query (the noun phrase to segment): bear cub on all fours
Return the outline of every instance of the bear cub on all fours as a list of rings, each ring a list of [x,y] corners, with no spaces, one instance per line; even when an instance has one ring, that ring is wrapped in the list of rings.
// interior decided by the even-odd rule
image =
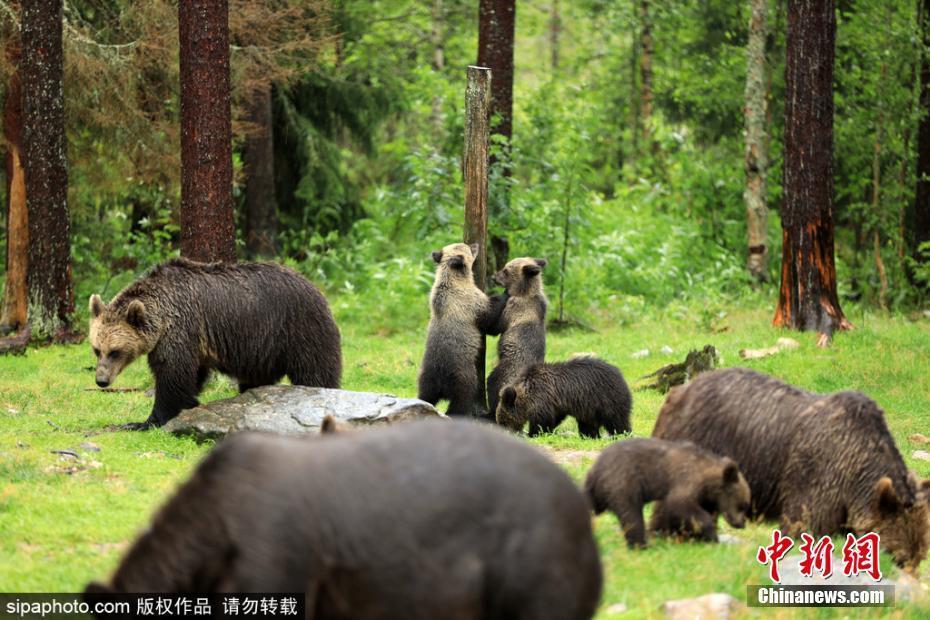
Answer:
[[[645,546],[646,531],[643,515],[643,505],[657,500],[649,526],[654,532],[713,542],[718,541],[716,525],[718,514],[722,514],[732,527],[743,528],[750,505],[750,488],[733,459],[714,455],[688,442],[676,442],[643,438],[636,438],[614,443],[602,452],[589,472],[583,486],[596,515],[609,510],[619,518],[629,547]]]
[[[106,305],[98,295],[91,295],[89,340],[97,358],[96,381],[100,387],[108,387],[125,367],[145,354],[155,379],[155,403],[147,421],[125,425],[127,429],[138,430],[165,424],[182,410],[198,405],[197,397],[212,369],[237,378],[240,390],[277,383],[285,374],[294,385],[339,388],[341,375],[341,337],[326,299],[312,283],[293,270],[272,263],[206,264],[175,258],[154,268],[124,289]]]
[[[484,351],[482,338],[500,312],[499,304],[505,303],[501,297],[493,301],[474,284],[472,266],[479,251],[478,244],[455,243],[431,254],[437,266],[430,298],[430,317],[426,347],[418,378],[418,398],[434,405],[442,399],[450,400],[447,415],[454,416],[484,415],[484,411],[475,411],[475,396],[479,388],[475,362]]]
[[[490,412],[496,412],[501,388],[515,381],[521,372],[528,367],[545,362],[546,338],[546,328],[545,324],[548,302],[543,289],[542,270],[547,264],[546,259],[525,257],[509,261],[492,279],[506,289],[506,296],[500,316],[490,328],[488,334],[500,334],[497,347],[499,361],[487,380],[487,392]]]
[[[630,415],[632,404],[632,395],[619,369],[601,360],[591,357],[580,357],[564,362],[540,364],[525,369],[512,384],[502,388],[496,414],[497,423],[511,430],[518,431],[529,421],[529,435],[534,436],[542,432],[551,432],[568,416],[576,417],[580,435],[597,439],[603,426],[610,435],[631,432]]]

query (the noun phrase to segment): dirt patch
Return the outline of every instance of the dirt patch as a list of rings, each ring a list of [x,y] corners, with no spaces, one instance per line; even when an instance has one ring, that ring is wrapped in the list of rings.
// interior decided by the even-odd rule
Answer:
[[[569,465],[576,466],[593,463],[599,454],[599,451],[595,450],[559,449],[547,446],[537,446],[544,454],[556,463],[563,466]]]

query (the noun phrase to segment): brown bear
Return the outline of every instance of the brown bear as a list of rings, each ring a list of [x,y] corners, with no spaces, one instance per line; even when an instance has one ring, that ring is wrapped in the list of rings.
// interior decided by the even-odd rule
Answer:
[[[434,405],[444,399],[449,399],[448,416],[483,416],[486,412],[475,404],[479,387],[476,361],[484,353],[483,334],[487,332],[500,310],[474,283],[472,266],[479,249],[478,244],[468,245],[457,242],[431,254],[437,266],[434,283],[430,296],[430,317],[426,347],[418,378],[418,398]]]
[[[644,438],[635,438],[615,443],[603,450],[585,478],[584,489],[596,514],[609,510],[619,518],[629,547],[645,546],[646,536],[643,508],[649,502],[657,501],[650,527],[651,531],[717,542],[716,516],[722,513],[729,524],[737,528],[743,528],[750,505],[750,490],[736,463],[731,459],[714,455],[688,442],[676,442]]]
[[[700,375],[690,385],[672,390],[661,410],[652,436],[672,440],[689,440],[706,449],[737,460],[752,490],[752,515],[780,521],[781,530],[790,535],[806,532],[818,536],[852,531],[858,535],[872,531],[879,533],[882,546],[892,554],[899,565],[914,568],[924,559],[930,546],[930,509],[924,493],[929,481],[920,483],[908,472],[877,404],[858,391],[821,395],[804,391],[776,379],[745,369],[724,369]]]
[[[537,450],[491,427],[468,421],[416,421],[366,432],[300,438],[244,433],[234,435],[215,448],[126,553],[108,584],[91,583],[86,592],[306,592],[307,618],[423,619],[456,618],[582,620],[594,615],[601,589],[601,569],[587,502],[569,477]]]
[[[523,371],[514,383],[503,388],[496,413],[497,423],[517,432],[529,420],[529,435],[534,436],[542,432],[552,432],[568,415],[576,418],[580,434],[585,437],[598,438],[602,426],[611,435],[630,432],[631,393],[619,369],[594,357],[580,357],[563,362],[531,366]]]
[[[139,429],[163,425],[182,410],[198,405],[197,396],[213,368],[238,380],[240,390],[276,383],[286,374],[293,384],[331,388],[340,387],[341,367],[340,335],[325,297],[309,281],[291,269],[271,263],[204,264],[178,258],[159,265],[125,288],[106,306],[98,295],[91,296],[89,341],[97,358],[96,383],[103,388],[111,384],[122,370],[140,356],[146,355],[155,380],[155,403],[147,422],[128,425],[124,428]]]
[[[489,412],[496,412],[501,388],[515,381],[518,375],[528,367],[545,362],[546,336],[546,327],[545,323],[548,301],[544,293],[541,272],[548,262],[544,259],[524,257],[509,261],[504,268],[493,276],[494,281],[506,288],[506,299],[499,320],[488,332],[501,334],[498,344],[498,362],[487,381]]]

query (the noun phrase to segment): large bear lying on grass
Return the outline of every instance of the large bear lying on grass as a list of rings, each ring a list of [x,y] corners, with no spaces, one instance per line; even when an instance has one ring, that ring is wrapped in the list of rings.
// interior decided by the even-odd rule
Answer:
[[[857,534],[873,531],[880,535],[882,547],[891,552],[899,566],[914,568],[926,557],[930,542],[930,513],[925,488],[930,480],[919,484],[906,468],[877,404],[859,392],[841,392],[824,396],[801,390],[770,377],[745,369],[727,369],[699,375],[690,385],[672,390],[660,412],[652,435],[659,438],[691,441],[704,448],[737,461],[751,488],[753,514],[780,521],[782,530],[792,536],[804,531],[817,536],[851,531]]]
[[[163,425],[183,410],[197,405],[197,396],[213,368],[238,379],[240,392],[252,387],[276,383],[285,375],[296,385],[336,388],[340,387],[341,367],[340,335],[326,300],[316,287],[295,271],[270,263],[204,264],[176,258],[156,267],[120,292],[108,305],[97,294],[90,297],[90,341],[97,359],[96,383],[103,388],[111,384],[122,370],[141,355],[146,355],[155,379],[155,403],[147,422],[125,425],[133,430]]]
[[[502,432],[473,423],[432,420],[355,433],[337,433],[309,439],[253,434],[234,435],[214,450],[155,518],[151,527],[130,548],[108,586],[90,584],[87,592],[306,592],[308,618],[428,619],[455,618],[579,620],[593,616],[600,595],[601,571],[586,500],[565,473],[536,450]]]

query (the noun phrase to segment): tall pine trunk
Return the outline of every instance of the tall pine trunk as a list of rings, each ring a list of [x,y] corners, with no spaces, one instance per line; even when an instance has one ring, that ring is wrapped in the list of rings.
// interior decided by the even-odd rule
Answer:
[[[490,114],[492,119],[497,119],[490,131],[503,139],[504,163],[508,163],[512,131],[513,62],[514,53],[515,0],[480,0],[479,17],[478,65],[491,68],[491,91]],[[502,268],[509,258],[509,242],[502,234],[491,234],[491,242],[497,270]],[[509,204],[508,186],[505,182],[497,188],[505,194],[490,199],[490,214],[492,229],[496,226],[496,217],[500,215],[500,209],[494,208],[498,203]],[[490,170],[501,164],[493,154],[490,159]],[[501,171],[505,177],[510,175],[509,164]]]
[[[560,9],[559,4],[559,0],[551,0],[549,28],[550,58],[550,62],[553,73],[558,70],[560,62],[560,39],[562,24]]]
[[[6,147],[5,163],[6,175],[7,217],[6,278],[0,315],[0,335],[25,328],[28,318],[28,216],[26,200],[24,171],[22,164],[22,93],[20,76],[18,70],[21,58],[19,37],[11,37],[6,46],[6,58],[14,69],[8,85],[3,115],[3,130]]]
[[[927,52],[930,45],[930,0],[923,0],[921,30],[923,45],[920,63],[920,107],[922,115],[917,134],[916,192],[914,204],[911,252],[914,258],[920,261],[926,260],[919,251],[920,245],[930,241],[930,59]]]
[[[433,0],[431,15],[431,44],[433,48],[432,61],[431,65],[434,72],[441,73],[445,66],[444,36],[445,20],[443,0]],[[442,106],[443,102],[442,97],[438,93],[433,96],[432,105],[431,121],[436,139],[440,141],[442,137],[443,123]]]
[[[789,0],[786,44],[784,170],[783,184],[784,202],[782,210],[783,250],[780,296],[774,320],[775,325],[820,332],[819,345],[825,346],[835,330],[851,327],[841,311],[837,293],[834,254],[833,187],[833,75],[836,22],[833,2],[820,0]]]
[[[181,255],[194,260],[235,262],[235,233],[233,212],[228,7],[228,0],[179,0],[181,154]]]
[[[23,130],[23,160],[28,218],[28,248],[29,321],[34,335],[59,341],[72,340],[71,322],[74,306],[70,246],[70,225],[67,198],[68,181],[63,99],[62,0],[23,0],[21,19],[22,56],[20,68],[22,84]]]
[[[652,70],[653,48],[652,25],[648,0],[640,0],[640,101],[639,112],[642,131],[643,145],[654,152],[657,144],[654,142],[652,121],[653,109],[653,74]]]
[[[747,50],[748,63],[745,96],[745,126],[746,130],[745,161],[746,184],[744,195],[747,211],[748,271],[756,282],[765,282],[768,278],[766,179],[768,165],[766,123],[767,100],[766,83],[766,65],[765,50],[767,31],[766,18],[767,0],[750,0],[751,12]]]
[[[244,153],[244,164],[246,179],[245,204],[246,216],[246,250],[251,257],[274,257],[277,252],[276,238],[278,221],[274,179],[274,163],[272,113],[272,85],[266,84],[255,91],[248,103],[248,119],[253,126],[246,138]]]

